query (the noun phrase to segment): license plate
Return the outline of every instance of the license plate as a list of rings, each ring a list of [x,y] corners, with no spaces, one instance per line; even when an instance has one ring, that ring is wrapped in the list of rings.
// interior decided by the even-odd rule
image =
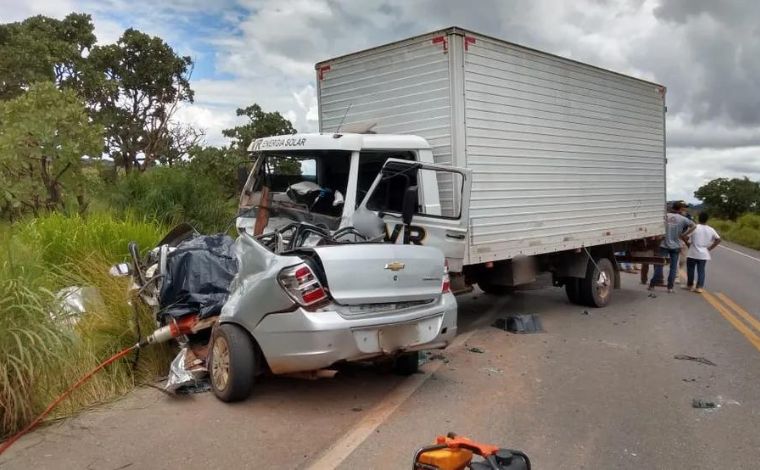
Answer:
[[[420,343],[419,324],[415,323],[411,324],[406,324],[395,326],[387,327],[380,329],[378,334],[379,338],[379,343],[381,350],[388,352],[407,347],[413,346]]]

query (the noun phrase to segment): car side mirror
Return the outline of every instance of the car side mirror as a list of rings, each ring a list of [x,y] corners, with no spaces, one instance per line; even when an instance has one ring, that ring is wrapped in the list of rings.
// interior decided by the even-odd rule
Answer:
[[[418,186],[414,185],[406,188],[404,195],[402,206],[402,220],[405,225],[410,225],[412,221],[414,215],[417,209],[418,201]]]

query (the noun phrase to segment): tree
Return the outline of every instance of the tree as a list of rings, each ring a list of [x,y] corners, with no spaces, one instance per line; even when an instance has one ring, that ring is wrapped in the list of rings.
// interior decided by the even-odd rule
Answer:
[[[236,116],[244,116],[248,118],[248,122],[240,126],[223,130],[223,135],[228,138],[232,139],[230,148],[242,154],[246,154],[249,146],[254,140],[263,137],[278,135],[294,134],[297,132],[293,127],[291,122],[285,118],[278,112],[264,112],[258,104],[254,104],[245,108],[240,108],[236,110]]]
[[[760,210],[760,182],[755,182],[745,178],[720,178],[714,179],[697,189],[694,194],[696,198],[702,200],[710,209],[727,218],[734,220],[745,212]]]
[[[205,132],[190,125],[176,122],[172,122],[167,127],[167,129],[155,147],[156,153],[160,162],[171,167],[182,161],[183,157],[189,157],[190,151],[200,146],[205,135]]]
[[[227,199],[231,199],[238,196],[238,168],[245,168],[246,158],[238,152],[232,151],[229,147],[200,146],[196,146],[188,152],[190,159],[188,165],[193,174],[202,175],[207,178],[212,179],[219,187]]]
[[[82,78],[87,62],[87,53],[93,46],[96,40],[90,15],[73,13],[60,20],[43,16],[30,17],[22,22],[4,24],[0,24],[0,99],[8,99],[18,96],[30,87],[32,83],[40,81],[50,81],[63,88],[72,88],[79,91],[83,88]]]
[[[95,119],[105,127],[107,146],[115,162],[129,172],[134,168],[143,169],[151,166],[159,159],[168,141],[167,134],[172,117],[181,102],[193,102],[193,93],[189,84],[192,67],[192,58],[178,56],[173,49],[160,38],[153,37],[133,29],[127,29],[116,44],[93,47],[88,59],[85,95],[93,104]]]
[[[241,169],[245,170],[250,168],[250,158],[247,150],[251,142],[258,138],[276,135],[292,134],[296,132],[291,123],[278,112],[264,112],[258,104],[253,104],[245,108],[237,109],[236,115],[248,117],[248,121],[241,125],[230,129],[224,129],[222,134],[232,140],[230,147],[205,147],[197,146],[189,151],[190,160],[189,165],[195,173],[206,175],[216,180],[228,198],[234,198],[238,196],[238,174]],[[296,162],[287,162],[283,164],[293,166],[293,171],[300,171],[300,165]]]
[[[11,219],[26,211],[36,215],[43,210],[64,209],[73,196],[81,213],[87,208],[87,189],[82,173],[84,156],[98,156],[102,149],[102,130],[90,121],[84,105],[72,90],[58,90],[53,83],[43,82],[32,85],[26,93],[14,99],[0,103],[0,214]]]

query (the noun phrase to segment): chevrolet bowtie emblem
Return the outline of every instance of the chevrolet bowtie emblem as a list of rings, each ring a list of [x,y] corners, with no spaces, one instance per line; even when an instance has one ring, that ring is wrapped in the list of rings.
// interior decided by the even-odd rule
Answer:
[[[399,271],[404,269],[405,268],[405,264],[401,262],[390,262],[392,263],[387,263],[384,268],[395,272],[395,271]]]

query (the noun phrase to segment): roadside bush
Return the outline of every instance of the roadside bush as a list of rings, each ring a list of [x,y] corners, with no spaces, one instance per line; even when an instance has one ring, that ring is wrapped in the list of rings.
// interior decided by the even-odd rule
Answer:
[[[721,220],[710,220],[708,223],[714,227],[723,239],[751,248],[760,250],[760,215],[756,214],[744,214],[738,218],[736,222]]]
[[[186,167],[160,167],[151,169],[142,174],[132,173],[120,179],[107,195],[111,205],[121,214],[138,214],[153,218],[163,225],[174,225],[181,222],[188,222],[201,232],[212,233],[222,231],[236,213],[236,200],[227,198],[215,179],[203,174],[199,174]]]
[[[127,241],[136,240],[145,248],[151,247],[166,231],[161,225],[134,218],[115,220],[108,214],[97,214],[87,218],[53,214],[0,229],[0,364],[0,439],[23,427],[77,379],[113,354],[137,341],[138,324],[143,335],[155,327],[152,313],[138,302],[129,303],[129,279],[111,277],[107,272],[111,264],[127,257]],[[135,371],[128,360],[118,361],[99,373],[57,409],[54,416],[63,416],[122,395],[139,383],[165,373],[171,358],[167,347],[150,347],[141,352],[139,366]],[[100,297],[87,305],[87,313],[75,324],[57,321],[54,314],[61,308],[55,293],[65,286],[87,286],[95,288]]]
[[[127,248],[129,241],[136,241],[141,248],[149,248],[159,241],[167,230],[159,224],[151,220],[128,214],[122,219],[118,219],[108,212],[101,212],[84,217],[79,215],[67,215],[55,213],[35,219],[31,219],[19,225],[11,242],[17,247],[22,246],[31,247],[41,262],[50,267],[56,267],[68,262],[84,259],[96,254],[100,255],[103,259],[115,262],[125,260],[129,254]]]

